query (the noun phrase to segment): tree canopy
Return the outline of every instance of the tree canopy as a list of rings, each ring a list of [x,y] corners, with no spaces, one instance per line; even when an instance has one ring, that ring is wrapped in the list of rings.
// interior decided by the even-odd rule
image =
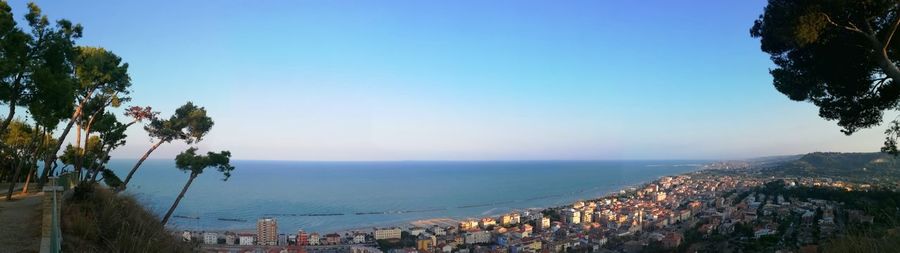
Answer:
[[[144,128],[150,136],[167,142],[180,139],[189,144],[201,141],[203,137],[207,134],[214,124],[213,120],[207,116],[205,108],[196,106],[192,102],[188,102],[175,110],[175,113],[168,119],[154,119]]]
[[[29,12],[24,16],[31,33],[26,32],[18,27],[9,5],[5,2],[0,2],[0,102],[7,104],[9,109],[5,119],[0,125],[0,131],[5,130],[19,106],[27,106],[40,126],[54,126],[72,110],[70,101],[74,98],[71,87],[75,84],[72,74],[74,68],[72,62],[79,52],[74,41],[82,36],[82,27],[64,19],[56,21],[56,25],[51,25],[48,17],[42,14],[40,8],[32,2],[28,4]]]
[[[751,36],[760,39],[762,51],[768,53],[776,67],[770,71],[776,89],[793,100],[810,102],[819,107],[819,116],[828,120],[836,120],[843,133],[849,135],[861,129],[875,126],[881,123],[884,110],[896,110],[900,99],[900,70],[896,65],[900,56],[900,42],[893,42],[900,19],[898,0],[769,0],[764,12],[750,30]]]
[[[209,152],[205,155],[200,155],[196,154],[197,148],[192,147],[176,156],[175,160],[176,162],[176,167],[181,170],[196,175],[202,174],[205,168],[211,167],[215,168],[224,175],[223,181],[231,177],[231,171],[234,170],[234,166],[230,165],[230,159],[231,155],[230,151],[213,152]]]

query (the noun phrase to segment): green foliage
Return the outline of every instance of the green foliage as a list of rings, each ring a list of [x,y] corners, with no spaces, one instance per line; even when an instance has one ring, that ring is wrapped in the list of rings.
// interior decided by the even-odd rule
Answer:
[[[224,175],[223,181],[228,179],[231,175],[231,171],[235,170],[234,166],[230,165],[230,161],[231,153],[228,151],[222,151],[218,153],[213,152],[209,152],[205,155],[196,155],[197,148],[192,147],[176,156],[176,167],[181,170],[192,173],[194,175],[202,174],[205,168],[211,167],[215,168]]]
[[[860,182],[870,182],[897,183],[900,178],[900,167],[897,162],[896,158],[890,155],[881,153],[830,153],[818,152],[804,155],[800,159],[764,169],[763,172],[774,175],[795,176],[822,176]]]
[[[788,188],[779,182],[772,182],[761,187],[756,191],[768,195],[782,195],[786,198],[790,198],[794,197],[804,201],[811,199],[821,199],[844,203],[842,208],[862,210],[867,214],[874,216],[874,228],[888,228],[900,226],[900,199],[900,192],[889,191],[885,190],[859,191],[847,191],[840,189],[820,187],[796,187]],[[817,210],[815,220],[822,218],[821,210]]]
[[[29,3],[29,13],[25,16],[31,33],[25,32],[18,28],[10,8],[4,1],[0,6],[0,101],[8,104],[11,112],[7,117],[11,117],[17,106],[27,106],[38,123],[43,126],[54,126],[71,108],[72,91],[74,87],[72,62],[78,51],[74,44],[74,40],[81,37],[82,27],[65,20],[58,20],[55,26],[51,26],[48,17],[44,16],[35,4]]]
[[[104,169],[100,172],[102,172],[103,180],[105,184],[111,188],[116,188],[121,186],[122,182],[122,180],[112,171],[108,169]]]
[[[187,102],[186,104],[176,109],[175,114],[168,119],[153,119],[145,128],[151,137],[157,138],[169,142],[175,140],[183,140],[189,144],[201,141],[215,123],[207,115],[205,108],[196,106],[191,102]]]
[[[881,152],[896,156],[900,155],[900,152],[897,147],[898,139],[900,139],[900,124],[897,120],[893,120],[885,131],[886,139],[884,145],[881,149]]]
[[[81,90],[99,90],[110,99],[117,97],[116,93],[122,95],[130,93],[128,89],[131,85],[130,78],[127,72],[128,68],[128,64],[122,62],[122,59],[116,55],[102,48],[92,47],[80,47],[78,56],[75,60],[75,72]]]
[[[900,47],[900,43],[890,43],[898,20],[898,4],[892,0],[829,1],[809,0],[769,0],[764,12],[755,23],[750,31],[752,37],[760,38],[762,51],[769,53],[777,68],[770,70],[775,88],[793,100],[810,102],[819,107],[819,116],[829,120],[836,120],[844,133],[849,135],[860,129],[874,126],[880,123],[883,111],[896,108],[900,94],[900,72],[895,71]]]

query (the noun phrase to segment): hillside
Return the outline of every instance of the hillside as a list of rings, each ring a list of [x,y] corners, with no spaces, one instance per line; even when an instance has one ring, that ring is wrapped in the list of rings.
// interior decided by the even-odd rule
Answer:
[[[900,159],[884,153],[847,153],[817,152],[804,155],[793,161],[787,161],[773,165],[767,166],[762,169],[763,172],[777,175],[794,176],[822,176],[838,178],[854,181],[883,182],[897,181],[900,177]]]

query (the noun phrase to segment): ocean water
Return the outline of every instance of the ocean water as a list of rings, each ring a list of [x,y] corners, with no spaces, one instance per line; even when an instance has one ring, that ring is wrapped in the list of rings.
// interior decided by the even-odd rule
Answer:
[[[696,170],[705,161],[564,161],[380,162],[307,162],[285,161],[232,161],[237,168],[228,181],[222,181],[222,174],[210,168],[195,180],[174,214],[200,219],[172,218],[171,223],[175,229],[208,230],[245,230],[255,228],[256,219],[263,216],[277,217],[280,232],[291,233],[301,229],[314,232],[328,232],[388,225],[433,218],[461,218],[503,214],[515,210],[563,205],[579,200],[594,198],[667,175],[674,175]],[[147,160],[136,174],[127,191],[160,216],[165,214],[189,176],[175,168],[173,160]],[[113,160],[110,165],[123,179],[135,160]]]

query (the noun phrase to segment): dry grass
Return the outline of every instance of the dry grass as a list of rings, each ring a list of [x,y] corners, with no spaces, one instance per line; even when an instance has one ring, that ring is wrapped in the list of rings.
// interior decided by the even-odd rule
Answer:
[[[102,187],[79,187],[70,199],[66,200],[62,212],[63,250],[67,252],[192,252],[191,245],[179,241],[160,223],[159,219],[149,212],[131,196],[117,195]]]

